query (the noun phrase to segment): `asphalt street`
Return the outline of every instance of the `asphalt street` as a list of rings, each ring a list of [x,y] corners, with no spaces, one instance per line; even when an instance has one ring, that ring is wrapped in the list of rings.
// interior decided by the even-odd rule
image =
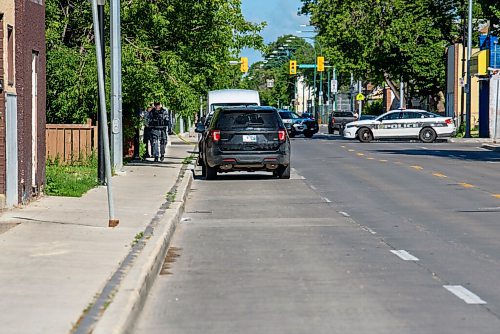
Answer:
[[[161,273],[152,289],[135,329],[136,333],[457,333],[498,333],[500,329],[500,251],[500,154],[482,149],[473,144],[402,142],[374,142],[367,144],[344,140],[338,136],[322,134],[311,139],[297,138],[292,141],[292,180],[278,180],[264,174],[225,174],[214,181],[194,180],[185,214],[175,234]]]

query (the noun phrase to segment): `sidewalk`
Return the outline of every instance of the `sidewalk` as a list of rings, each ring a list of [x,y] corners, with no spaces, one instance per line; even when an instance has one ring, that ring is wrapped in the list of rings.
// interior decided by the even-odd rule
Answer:
[[[5,212],[0,215],[0,320],[2,333],[69,333],[75,329],[75,325],[90,306],[131,251],[134,240],[152,222],[162,228],[162,224],[177,217],[183,205],[173,205],[174,209],[167,209],[166,201],[179,202],[184,195],[167,194],[177,183],[186,156],[190,156],[194,146],[183,144],[178,138],[172,138],[172,145],[167,148],[166,158],[163,163],[142,162],[130,164],[124,167],[125,175],[113,177],[116,214],[121,223],[114,229],[107,227],[108,217],[106,187],[101,187],[91,190],[81,198],[46,197],[26,207]],[[148,240],[140,240],[148,247]],[[186,178],[191,176],[186,172]]]

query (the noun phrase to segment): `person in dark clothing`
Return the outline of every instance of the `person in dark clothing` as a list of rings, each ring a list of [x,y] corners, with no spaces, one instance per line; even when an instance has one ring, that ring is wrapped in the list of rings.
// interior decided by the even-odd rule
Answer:
[[[151,157],[149,145],[151,142],[151,129],[149,125],[150,118],[150,114],[153,108],[152,106],[151,107],[150,105],[144,113],[143,118],[144,122],[143,143],[145,144],[146,148],[145,158],[149,158]]]
[[[149,125],[151,129],[151,133],[152,153],[156,163],[160,157],[161,162],[164,160],[165,152],[165,148],[167,141],[168,116],[166,110],[162,108],[160,102],[155,102],[154,108],[150,113],[149,121]]]

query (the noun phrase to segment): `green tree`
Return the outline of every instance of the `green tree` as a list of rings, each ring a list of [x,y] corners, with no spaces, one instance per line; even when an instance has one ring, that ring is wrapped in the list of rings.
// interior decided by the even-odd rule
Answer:
[[[236,68],[229,65],[229,60],[236,59],[243,47],[259,48],[263,46],[259,32],[265,25],[247,22],[241,14],[241,0],[201,0],[194,2],[179,0],[159,0],[155,1],[131,0],[121,7],[122,35],[123,109],[125,122],[133,120],[137,112],[153,100],[159,100],[172,110],[184,115],[191,115],[199,109],[199,97],[205,95],[208,90],[226,87],[240,80],[241,74]],[[47,69],[47,121],[61,123],[80,123],[88,117],[95,117],[97,93],[94,39],[90,4],[84,0],[46,0]],[[106,18],[110,9],[106,6]],[[106,51],[109,56],[109,46]]]
[[[311,22],[318,28],[318,37],[326,49],[326,57],[342,72],[354,72],[355,76],[376,83],[387,83],[399,99],[399,93],[396,85],[400,78],[409,83],[409,96],[436,96],[444,90],[445,74],[445,47],[458,39],[457,26],[454,22],[458,6],[454,0],[379,0],[357,1],[329,0],[303,0],[302,13],[311,15]]]

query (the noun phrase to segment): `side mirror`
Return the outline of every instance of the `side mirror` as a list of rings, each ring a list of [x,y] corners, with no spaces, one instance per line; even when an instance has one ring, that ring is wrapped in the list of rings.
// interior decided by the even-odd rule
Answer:
[[[207,130],[206,129],[203,123],[198,123],[196,128],[195,131],[197,133],[203,133]]]

